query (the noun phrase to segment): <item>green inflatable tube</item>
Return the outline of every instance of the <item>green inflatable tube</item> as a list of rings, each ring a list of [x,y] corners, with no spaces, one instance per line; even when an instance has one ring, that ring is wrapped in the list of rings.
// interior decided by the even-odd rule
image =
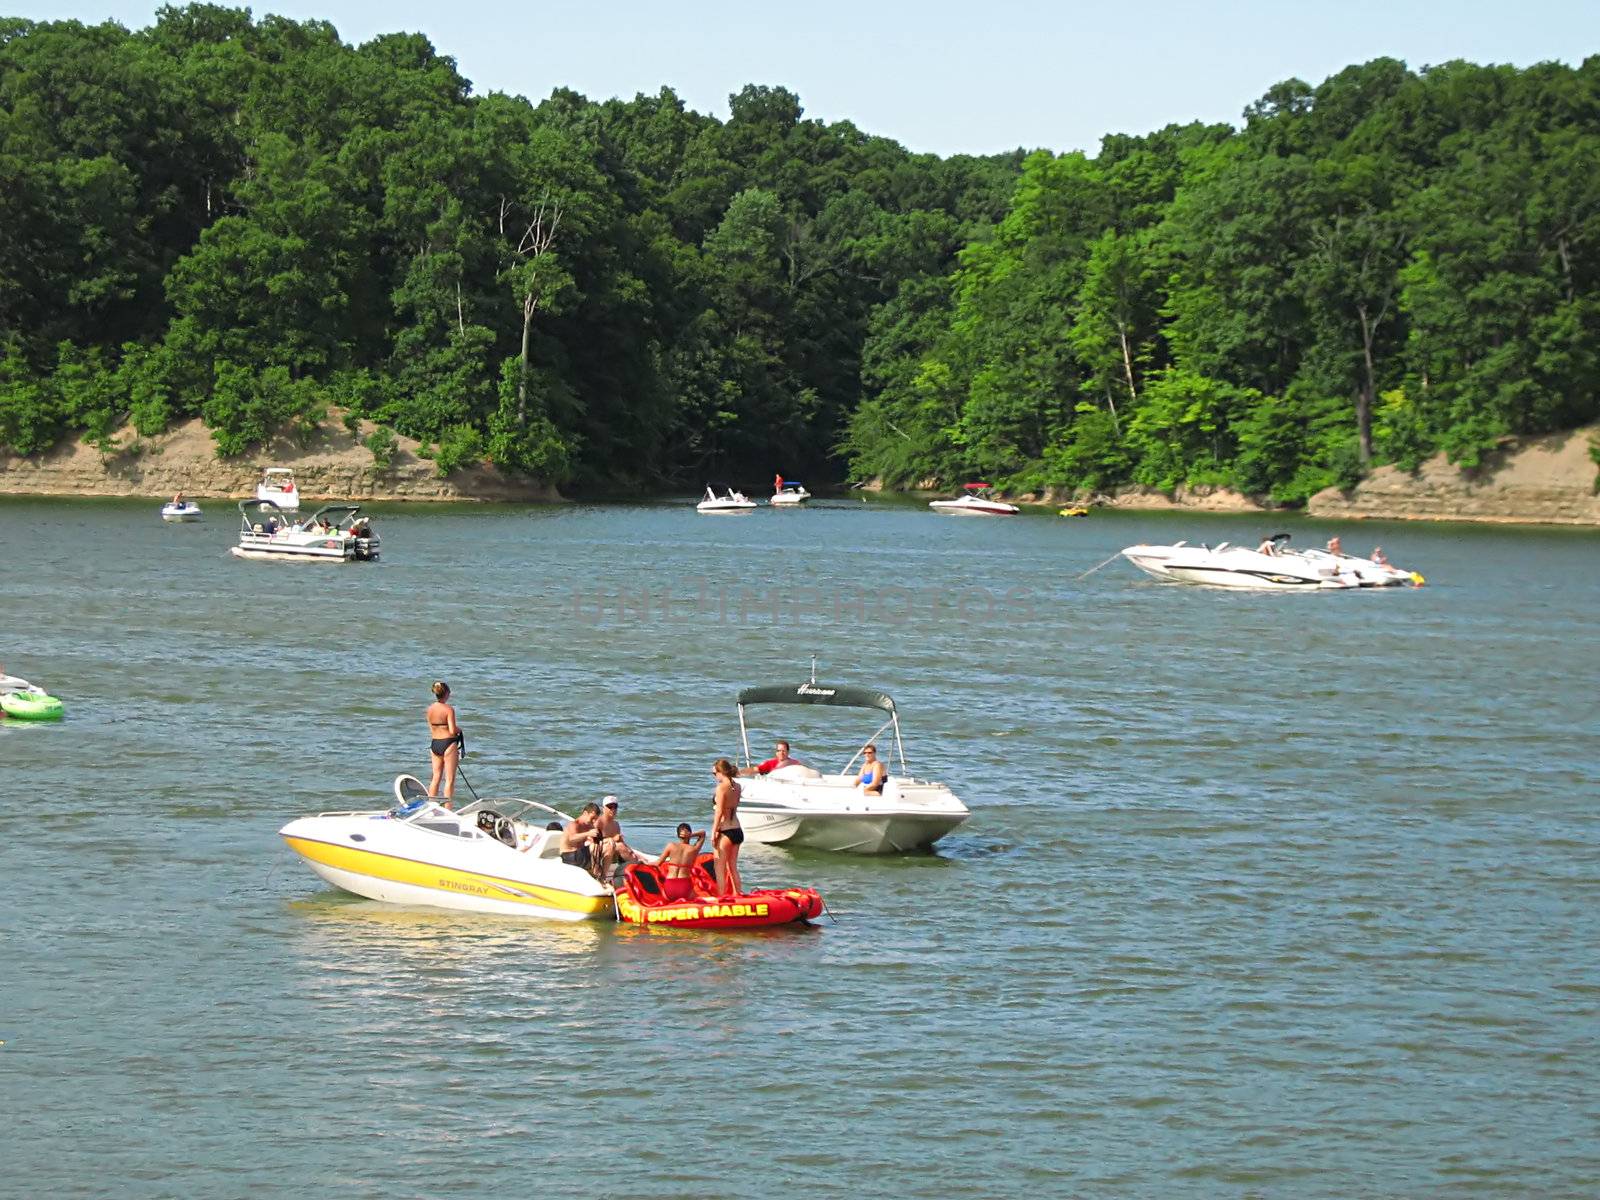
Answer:
[[[60,699],[42,692],[11,692],[0,695],[0,711],[10,718],[22,720],[49,720],[60,719],[64,713],[64,705]]]

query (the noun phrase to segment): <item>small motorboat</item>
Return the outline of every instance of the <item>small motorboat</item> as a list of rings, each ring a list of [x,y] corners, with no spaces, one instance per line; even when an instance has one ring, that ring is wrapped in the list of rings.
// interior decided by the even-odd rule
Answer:
[[[1059,510],[1059,516],[1066,517],[1086,517],[1089,513],[1089,508],[1082,506],[1070,506]]]
[[[952,499],[931,501],[929,507],[938,512],[976,515],[993,515],[998,516],[1019,514],[1020,510],[1017,506],[1000,500],[995,496],[992,485],[980,482],[965,483],[963,494]]]
[[[742,493],[730,487],[724,487],[720,495],[714,486],[708,484],[704,497],[697,505],[697,510],[701,513],[734,513],[752,511],[757,508],[757,504],[749,499]]]
[[[265,468],[256,490],[256,500],[273,502],[281,511],[292,512],[297,511],[300,505],[300,498],[295,483],[293,471],[289,468],[270,467]]]
[[[871,689],[818,683],[814,677],[801,684],[746,688],[738,694],[737,704],[745,767],[752,766],[745,709],[753,705],[816,705],[876,709],[889,717],[858,749],[839,774],[826,774],[798,762],[741,780],[740,823],[749,841],[859,854],[899,853],[926,849],[970,817],[970,809],[945,784],[912,778],[906,764],[895,702],[885,693]],[[892,729],[900,770],[889,774],[879,794],[865,791],[854,766],[875,738]]]
[[[7,717],[18,720],[40,721],[61,719],[64,715],[64,705],[63,701],[21,678],[0,674],[0,713]]]
[[[329,562],[378,561],[380,557],[380,539],[367,518],[361,515],[359,505],[335,504],[325,505],[303,521],[295,520],[270,500],[243,500],[238,503],[242,518],[239,542],[229,552],[239,558]]]
[[[769,501],[769,505],[782,507],[803,505],[812,495],[801,482],[793,480],[784,480],[776,490]]]
[[[799,887],[764,889],[718,897],[711,871],[713,855],[702,855],[691,869],[691,898],[667,900],[665,880],[659,867],[653,864],[629,864],[623,872],[623,887],[616,892],[617,917],[625,923],[682,928],[721,929],[744,929],[807,923],[822,913],[825,904],[817,889]]]
[[[203,519],[202,509],[196,502],[186,500],[180,503],[169,502],[161,508],[160,514],[163,521],[173,523],[184,523],[197,522]]]
[[[561,861],[562,826],[573,818],[549,806],[525,799],[477,799],[453,811],[429,796],[419,780],[404,774],[393,782],[395,805],[384,809],[322,813],[288,822],[278,833],[320,878],[347,892],[382,902],[569,921],[614,919],[613,891],[585,869]]]

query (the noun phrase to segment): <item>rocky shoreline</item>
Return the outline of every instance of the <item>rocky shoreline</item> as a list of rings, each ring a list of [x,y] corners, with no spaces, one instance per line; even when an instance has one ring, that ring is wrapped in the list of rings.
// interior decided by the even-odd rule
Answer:
[[[302,442],[282,436],[245,457],[217,459],[212,438],[199,419],[187,421],[158,436],[142,437],[129,427],[118,432],[115,448],[106,453],[83,441],[63,445],[42,454],[28,457],[0,455],[0,494],[22,495],[161,498],[179,492],[198,497],[252,497],[264,466],[292,467],[302,496],[307,500],[502,501],[560,501],[562,496],[552,486],[502,473],[488,465],[465,467],[441,479],[433,462],[419,456],[420,443],[396,436],[394,453],[382,465],[362,441],[374,428],[363,421],[353,432],[335,418]]]
[[[36,456],[0,456],[0,494],[163,498],[180,491],[199,497],[244,497],[252,495],[262,467],[274,464],[293,468],[304,498],[351,500],[557,502],[563,499],[555,487],[502,473],[487,464],[464,468],[440,479],[434,463],[419,456],[420,444],[400,437],[388,462],[381,467],[362,440],[373,428],[365,423],[353,432],[340,423],[327,423],[302,444],[283,436],[245,458],[218,460],[210,435],[197,419],[150,438],[123,429],[109,453],[79,441]],[[1391,465],[1379,468],[1349,493],[1330,488],[1312,497],[1304,511],[1315,518],[1455,521],[1600,526],[1600,471],[1592,452],[1600,442],[1600,425],[1542,437],[1510,440],[1473,471],[1453,466],[1440,454],[1411,474]],[[1219,512],[1271,512],[1280,506],[1227,489],[1182,489],[1170,494],[1141,486],[1094,498],[1095,506],[1129,510],[1185,510]],[[1015,497],[1021,503],[1055,507],[1084,501],[1068,493],[1049,492]]]
[[[1441,453],[1410,474],[1395,466],[1380,467],[1348,493],[1331,487],[1311,497],[1304,512],[1318,518],[1446,521],[1600,526],[1600,465],[1591,452],[1600,442],[1600,425],[1541,437],[1510,439],[1472,471],[1451,464]],[[1130,487],[1094,500],[1099,507],[1141,510],[1182,509],[1221,512],[1268,512],[1280,509],[1269,501],[1226,489],[1180,489],[1173,495],[1142,487]],[[1056,506],[1084,502],[1065,492],[1018,497],[1019,502]]]

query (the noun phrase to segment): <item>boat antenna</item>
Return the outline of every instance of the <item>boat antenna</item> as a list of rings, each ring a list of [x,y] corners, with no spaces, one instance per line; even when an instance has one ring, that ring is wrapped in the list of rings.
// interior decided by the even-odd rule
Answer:
[[[810,684],[816,684],[816,673],[817,659],[815,655],[811,655],[811,661]]]

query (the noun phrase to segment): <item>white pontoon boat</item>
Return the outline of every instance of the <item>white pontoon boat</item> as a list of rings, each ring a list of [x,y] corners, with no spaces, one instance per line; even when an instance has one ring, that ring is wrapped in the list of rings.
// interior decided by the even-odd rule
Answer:
[[[945,784],[912,778],[906,765],[896,707],[889,695],[871,689],[820,684],[814,679],[801,684],[748,688],[740,692],[737,702],[745,766],[752,766],[745,709],[753,705],[819,705],[875,709],[888,714],[888,720],[859,748],[839,774],[828,774],[797,764],[741,780],[742,795],[737,814],[748,840],[841,852],[876,854],[925,849],[966,820],[971,812]],[[892,728],[899,773],[890,773],[879,795],[864,791],[854,768],[867,744]]]
[[[367,518],[360,515],[360,506],[343,504],[325,505],[303,521],[297,521],[270,500],[243,500],[238,503],[242,518],[239,543],[229,551],[239,558],[335,562],[379,560],[380,539]]]
[[[524,799],[477,799],[454,811],[427,797],[421,782],[404,774],[394,781],[395,807],[381,810],[328,812],[291,821],[279,831],[287,844],[323,879],[341,889],[376,901],[569,921],[614,918],[612,892],[585,869],[560,860],[561,826],[573,818],[544,804]]]
[[[1000,500],[995,497],[992,485],[980,482],[964,484],[964,493],[956,498],[929,502],[929,507],[938,512],[978,515],[1015,515],[1020,511],[1017,506]]]
[[[769,501],[770,506],[795,506],[802,505],[811,498],[811,494],[801,482],[793,480],[784,480],[780,487],[775,491]]]
[[[280,509],[287,512],[298,511],[300,501],[292,470],[287,468],[270,467],[265,469],[256,490],[256,499],[264,501],[271,501]]]
[[[708,485],[704,497],[697,505],[697,510],[701,513],[733,513],[751,511],[757,508],[756,503],[748,499],[743,493],[726,486],[720,496],[713,486]]]

